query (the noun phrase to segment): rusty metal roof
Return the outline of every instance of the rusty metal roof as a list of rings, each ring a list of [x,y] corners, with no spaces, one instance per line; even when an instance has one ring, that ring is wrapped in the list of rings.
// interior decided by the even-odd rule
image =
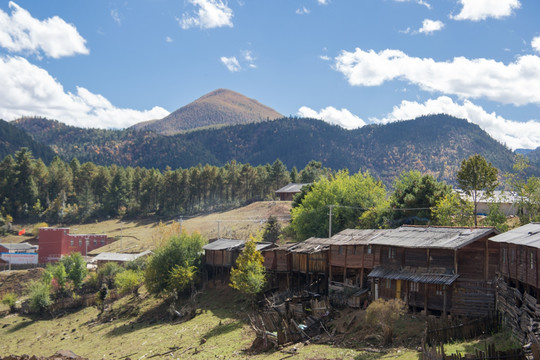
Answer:
[[[540,222],[533,222],[490,238],[490,240],[501,243],[505,243],[528,246],[538,248],[540,248]]]
[[[331,239],[327,238],[316,238],[312,237],[289,248],[289,252],[301,253],[305,253],[310,254],[323,251],[328,251],[330,247]]]
[[[413,282],[433,284],[444,285],[451,285],[459,276],[459,274],[448,273],[448,270],[443,268],[429,268],[421,267],[417,268],[405,267],[401,269],[390,268],[382,266],[378,266],[369,273],[367,277],[374,278],[379,278],[397,280],[404,280]]]
[[[380,245],[395,246],[409,248],[429,248],[450,249],[455,250],[463,247],[485,236],[499,233],[493,228],[476,228],[454,227],[420,226],[402,226],[402,227],[381,233],[379,236],[370,241],[370,245]]]
[[[385,232],[393,231],[389,229],[380,230],[382,229],[346,229],[333,236],[329,241],[330,245],[365,245],[369,243],[376,238]]]

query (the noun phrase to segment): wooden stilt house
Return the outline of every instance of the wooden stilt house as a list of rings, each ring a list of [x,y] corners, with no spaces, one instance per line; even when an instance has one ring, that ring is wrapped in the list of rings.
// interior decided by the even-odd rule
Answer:
[[[498,272],[510,286],[519,289],[521,293],[527,293],[537,299],[540,295],[540,269],[539,265],[540,255],[540,222],[528,224],[493,237],[489,240],[496,246],[500,246],[499,255],[500,253]]]
[[[370,242],[372,246],[378,246],[380,253],[380,264],[367,276],[373,279],[372,286],[372,298],[401,298],[410,306],[428,311],[435,311],[444,314],[449,313],[460,316],[484,316],[495,310],[495,280],[498,257],[498,247],[490,248],[488,239],[498,233],[494,228],[466,228],[444,227],[403,226],[399,228],[385,232]]]
[[[312,287],[315,291],[315,285],[318,292],[326,292],[327,288],[328,266],[328,256],[330,245],[329,246],[330,239],[326,238],[310,238],[289,248],[291,255],[291,271],[296,277],[299,287],[303,283],[309,287]]]
[[[342,287],[347,286],[362,289],[367,285],[367,276],[372,269],[379,264],[379,247],[374,247],[370,245],[370,241],[376,238],[383,233],[392,230],[377,230],[367,229],[363,230],[355,229],[346,229],[335,235],[329,241],[330,246],[329,259],[329,279],[331,286]]]

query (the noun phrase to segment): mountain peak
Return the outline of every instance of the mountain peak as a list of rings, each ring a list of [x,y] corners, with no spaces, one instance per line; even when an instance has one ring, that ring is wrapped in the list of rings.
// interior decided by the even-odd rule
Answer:
[[[160,120],[154,120],[135,124],[132,128],[138,130],[149,130],[166,135],[172,135],[187,130],[204,127],[213,127],[218,126],[244,124],[264,121],[268,119],[275,119],[283,117],[283,116],[271,108],[241,94],[227,89],[220,88],[202,96],[188,105],[182,107]]]

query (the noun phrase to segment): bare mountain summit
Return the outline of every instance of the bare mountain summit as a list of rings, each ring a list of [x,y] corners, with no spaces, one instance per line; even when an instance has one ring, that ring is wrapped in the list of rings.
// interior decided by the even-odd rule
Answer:
[[[131,129],[142,130],[150,130],[163,135],[172,135],[183,131],[197,128],[251,123],[282,118],[283,116],[274,110],[258,102],[243,95],[227,89],[218,89],[203,96],[191,103],[173,112],[161,120],[153,120],[139,123],[132,126]]]

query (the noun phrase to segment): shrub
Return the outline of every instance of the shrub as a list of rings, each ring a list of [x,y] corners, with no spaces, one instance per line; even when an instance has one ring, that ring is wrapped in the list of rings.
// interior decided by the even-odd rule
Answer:
[[[371,303],[366,310],[366,320],[369,325],[382,328],[383,334],[383,338],[384,344],[388,344],[392,342],[393,330],[396,322],[405,312],[405,303],[400,299],[393,299],[389,300],[379,299]]]
[[[114,262],[110,262],[105,264],[102,268],[99,269],[97,273],[100,286],[105,285],[110,289],[114,288],[114,282],[116,275],[126,270],[121,266]]]
[[[67,278],[71,280],[75,288],[80,288],[81,285],[88,272],[87,269],[87,265],[84,259],[80,253],[76,252],[62,258],[61,262],[64,266],[67,274]]]
[[[170,237],[167,243],[163,246],[156,249],[153,255],[148,258],[145,273],[145,284],[149,292],[155,295],[159,295],[166,291],[172,291],[169,285],[169,280],[171,271],[177,265],[182,265],[188,267],[194,266],[198,269],[200,265],[200,261],[202,249],[205,240],[198,232],[190,235],[184,232],[179,236],[175,235]]]
[[[90,289],[90,291],[94,291],[94,292],[98,290],[100,285],[98,275],[96,272],[92,272],[84,279],[83,284],[86,289]]]
[[[137,295],[139,289],[142,284],[144,276],[142,272],[138,271],[131,270],[127,270],[117,274],[114,281],[115,285],[121,294],[126,294],[131,292],[135,295]]]
[[[14,293],[6,293],[2,298],[1,303],[9,307],[11,312],[14,312],[17,300],[17,295]]]
[[[45,283],[41,281],[33,281],[28,285],[29,293],[29,305],[31,310],[38,313],[41,313],[49,307],[52,303],[50,296],[50,285]]]

